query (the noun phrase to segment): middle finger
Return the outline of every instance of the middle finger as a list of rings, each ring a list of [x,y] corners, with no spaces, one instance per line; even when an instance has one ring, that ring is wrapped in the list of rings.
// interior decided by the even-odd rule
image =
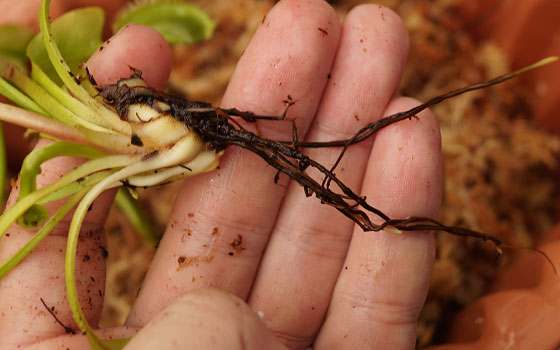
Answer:
[[[305,348],[311,343],[324,317],[336,281],[347,251],[353,223],[333,208],[327,206],[314,199],[306,198],[300,187],[292,182],[282,207],[272,236],[257,276],[249,302],[253,309],[263,311],[265,324],[292,348]],[[308,138],[313,141],[324,141],[349,138],[357,129],[379,118],[398,86],[408,51],[408,33],[398,16],[389,10],[375,5],[358,6],[348,14],[343,25],[340,45],[329,82]],[[337,176],[358,194],[369,155],[372,139],[353,146],[349,149],[337,169]],[[341,148],[309,150],[308,154],[314,159],[325,165],[333,164]]]
[[[283,196],[286,181],[280,181],[284,186],[274,184],[273,179],[276,171],[255,155],[243,150],[235,148],[227,151],[220,163],[221,169],[185,181],[173,211],[166,231],[128,321],[128,325],[141,326],[179,294],[204,286],[211,286],[231,292],[245,299],[248,293]],[[281,115],[285,107],[282,102],[289,94],[296,103],[290,110],[290,116],[297,116],[298,130],[304,134],[315,112],[322,94],[338,43],[340,24],[332,8],[322,0],[305,1],[290,0],[281,2],[267,15],[241,59],[223,100],[225,106],[267,115]],[[274,139],[289,139],[291,133],[274,135]]]

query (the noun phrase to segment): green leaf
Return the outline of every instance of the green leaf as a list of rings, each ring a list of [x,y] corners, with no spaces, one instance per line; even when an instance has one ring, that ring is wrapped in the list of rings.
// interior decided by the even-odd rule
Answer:
[[[151,26],[163,35],[167,42],[172,44],[183,43],[188,44],[209,39],[212,35],[215,27],[215,24],[206,13],[196,6],[184,2],[168,1],[156,2],[130,6],[129,10],[123,12],[115,22],[113,28],[115,32],[127,24],[134,23]]]
[[[65,175],[57,181],[30,193],[16,202],[17,203],[4,212],[0,217],[0,237],[2,237],[11,224],[17,220],[23,213],[38,201],[81,178],[102,170],[123,167],[134,163],[140,160],[140,156],[122,155],[114,155],[92,160],[79,166]]]
[[[52,23],[52,31],[58,47],[64,59],[74,74],[78,73],[80,65],[88,59],[102,43],[102,34],[104,19],[104,14],[101,8],[95,7],[88,7],[74,10],[65,14]],[[48,76],[51,79],[60,85],[62,83],[50,61],[43,41],[42,34],[38,34],[30,43],[27,48],[27,56],[39,66]]]
[[[57,75],[69,91],[73,95],[98,115],[96,122],[99,122],[98,127],[107,128],[122,134],[126,137],[130,137],[131,133],[131,126],[126,122],[121,120],[117,114],[100,101],[97,100],[90,95],[87,89],[82,86],[81,82],[77,79],[70,66],[63,56],[61,48],[57,44],[51,23],[48,8],[51,0],[43,0],[39,12],[39,25],[41,34],[41,38],[49,60]],[[72,50],[72,46],[68,47],[69,40],[65,40],[64,47],[67,50]],[[83,25],[83,23],[75,23],[72,20],[72,24],[78,26]],[[95,13],[102,10],[89,8]],[[60,22],[59,18],[59,30],[65,22]],[[35,64],[40,63],[30,57]],[[92,53],[88,53],[84,59],[85,60]],[[86,9],[76,10],[79,11],[85,11]],[[73,30],[70,26],[67,30]],[[97,21],[100,25],[102,21]],[[76,12],[80,14],[85,12]],[[43,73],[46,73],[43,68]],[[98,31],[100,34],[100,27]]]
[[[12,25],[5,25],[0,27],[0,53],[2,54],[14,56],[21,59],[25,59],[26,58],[25,54],[27,45],[34,35],[34,32],[30,29],[23,27]]]
[[[7,167],[6,149],[5,145],[4,134],[3,128],[1,122],[0,124],[0,202],[3,203],[4,195],[4,190],[6,181]]]
[[[104,122],[100,115],[75,98],[64,89],[60,87],[47,76],[36,63],[32,61],[32,66],[31,77],[34,82],[27,84],[22,80],[22,90],[26,91],[37,102],[45,107],[45,104],[49,104],[54,107],[46,108],[56,116],[58,120],[68,125],[80,125],[86,128],[103,132],[109,132],[109,130],[101,126]],[[38,93],[32,94],[31,85],[35,83],[42,87],[43,91],[47,92],[48,98],[44,94]],[[80,86],[86,85],[90,81],[86,80]],[[88,95],[87,91],[84,95]]]
[[[138,203],[126,189],[121,187],[118,191],[116,196],[115,201],[118,206],[123,212],[130,223],[143,240],[151,246],[155,247],[159,240],[156,235],[153,229],[153,226],[147,215]]]
[[[64,217],[79,201],[91,187],[83,189],[80,192],[65,202],[45,224],[24,246],[8,259],[0,263],[0,279],[3,277],[23,260],[52,230]]]
[[[30,29],[13,25],[0,26],[0,59],[14,64],[25,70],[27,59],[25,54],[28,43],[33,38],[34,32]]]
[[[75,145],[63,142],[57,142],[31,152],[24,160],[20,174],[20,191],[18,201],[32,192],[36,190],[36,177],[41,171],[40,167],[42,163],[50,159],[61,156],[69,156],[84,157],[92,159],[104,156],[104,153],[86,145]],[[17,220],[19,226],[29,229],[33,229],[42,226],[49,217],[49,211],[43,206],[38,204],[34,204],[21,215]]]
[[[15,87],[10,84],[9,82],[2,78],[2,74],[0,74],[0,90],[0,94],[12,101],[15,104],[20,107],[25,109],[45,116],[50,116],[43,108],[38,105],[30,98]],[[0,73],[2,69],[0,66]]]
[[[105,170],[93,174],[86,177],[82,181],[77,181],[51,193],[40,200],[35,203],[37,204],[45,204],[57,200],[71,196],[92,185],[95,184],[116,171],[112,170]]]
[[[42,148],[37,149],[28,154],[25,158],[22,165],[20,175],[20,190],[18,200],[24,197],[30,193],[36,190],[36,177],[41,171],[40,165],[45,162],[56,157],[64,156],[85,157],[83,158],[93,159],[105,156],[106,154],[91,147],[86,145],[76,145],[64,142],[56,142]]]

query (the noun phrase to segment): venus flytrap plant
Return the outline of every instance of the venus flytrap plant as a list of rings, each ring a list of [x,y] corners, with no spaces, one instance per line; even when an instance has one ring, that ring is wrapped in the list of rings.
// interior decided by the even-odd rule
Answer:
[[[66,277],[69,301],[75,320],[95,348],[121,348],[124,342],[101,342],[95,335],[85,320],[78,301],[75,283],[75,256],[77,239],[83,218],[92,202],[103,190],[128,183],[132,186],[151,186],[213,169],[217,166],[220,153],[208,150],[198,135],[170,116],[142,106],[131,106],[130,117],[140,115],[141,119],[122,120],[112,107],[106,104],[89,81],[77,77],[80,69],[75,62],[85,60],[92,52],[81,58],[75,59],[71,68],[55,42],[48,14],[49,0],[42,3],[39,15],[41,33],[28,47],[27,53],[31,61],[32,71],[30,77],[12,62],[0,61],[0,92],[28,112],[12,106],[0,104],[0,113],[5,120],[28,127],[57,139],[64,139],[79,145],[57,142],[31,153],[24,162],[20,177],[20,194],[17,202],[0,217],[0,237],[14,221],[26,228],[41,228],[30,241],[13,256],[0,264],[0,278],[7,273],[27,256],[70,210],[79,203],[72,221],[68,237],[68,247],[66,257]],[[44,161],[62,155],[84,157],[90,160],[72,171],[56,182],[37,190],[34,180]],[[100,16],[98,9],[85,9],[62,17],[56,28],[65,28],[85,16],[98,25]],[[50,213],[41,205],[61,198],[67,198],[66,202],[47,220]],[[131,88],[138,88],[145,84],[141,79],[127,81]],[[72,45],[75,41],[65,39]],[[162,103],[157,108],[166,108]],[[48,57],[47,62],[41,57]]]
[[[4,276],[30,252],[77,203],[69,230],[65,260],[65,277],[69,305],[76,323],[95,349],[117,349],[123,347],[127,340],[111,341],[99,339],[87,321],[79,303],[75,274],[77,245],[81,226],[89,206],[105,189],[124,186],[129,188],[154,186],[215,169],[224,150],[230,146],[242,147],[256,154],[278,171],[287,175],[302,186],[307,196],[315,196],[324,204],[331,205],[366,231],[387,230],[398,233],[421,230],[438,230],[465,237],[473,237],[493,241],[499,251],[502,241],[490,235],[459,227],[447,226],[427,217],[393,219],[371,205],[345,185],[335,174],[336,164],[328,168],[303,154],[300,149],[306,147],[342,147],[339,160],[349,146],[362,141],[392,123],[411,118],[428,107],[463,93],[497,84],[555,60],[549,58],[505,76],[444,94],[408,111],[395,114],[363,127],[351,139],[326,142],[301,142],[296,139],[282,141],[268,140],[246,130],[232,118],[237,117],[249,122],[260,120],[281,120],[285,117],[263,116],[237,110],[216,108],[206,103],[192,101],[153,90],[145,84],[139,71],[133,71],[130,78],[99,89],[87,71],[67,62],[56,41],[49,20],[49,0],[44,0],[39,13],[40,39],[34,39],[28,50],[32,68],[30,77],[12,63],[0,63],[0,92],[25,110],[0,103],[0,119],[28,127],[61,141],[31,153],[26,159],[20,175],[20,196],[15,204],[0,217],[0,237],[14,221],[24,227],[41,228],[24,247],[0,266],[0,277]],[[50,185],[36,190],[35,178],[43,161],[64,155],[84,157],[90,159]],[[69,198],[50,218],[42,205],[60,198]],[[311,167],[319,171],[324,178],[321,182],[314,179],[305,171]],[[129,12],[128,19],[150,17],[150,11]],[[168,9],[159,2],[156,13],[164,13]],[[84,10],[74,16],[97,12]],[[61,23],[75,23],[80,21],[66,19]],[[48,61],[37,62],[44,56]]]
[[[52,35],[57,38],[57,47],[71,71],[75,75],[79,73],[82,65],[95,51],[102,43],[102,35],[104,19],[104,13],[100,8],[94,7],[86,7],[77,9],[61,16],[52,25]],[[42,69],[47,75],[51,79],[59,86],[62,82],[49,58],[42,34],[39,34],[32,39],[25,51],[28,58]]]
[[[71,70],[54,41],[54,36],[51,29],[50,19],[47,8],[51,1],[44,1],[41,6],[39,13],[39,24],[44,46],[47,52],[48,57],[58,76],[62,81],[64,85],[82,104],[78,106],[91,110],[95,116],[91,122],[103,128],[105,133],[115,132],[129,136],[131,135],[131,128],[129,124],[119,119],[117,115],[98,100],[91,96],[85,88],[80,85],[79,81],[73,74]],[[82,115],[76,115],[85,121],[86,117]],[[65,99],[70,98],[70,94],[68,94]]]
[[[2,200],[3,202],[4,196],[4,186],[6,182],[7,172],[7,156],[5,147],[4,132],[2,124],[0,122],[0,200]]]
[[[20,178],[19,199],[24,197],[36,190],[36,185],[35,180],[36,176],[40,174],[40,165],[47,160],[63,155],[68,156],[82,157],[92,159],[100,157],[106,154],[88,146],[82,145],[74,145],[63,142],[57,142],[43,148],[35,150],[26,157],[22,165]],[[26,210],[25,214],[18,218],[17,222],[20,226],[31,229],[40,226],[48,217],[48,210],[40,205],[36,204]]]
[[[30,29],[12,25],[0,26],[0,61],[6,61],[16,65],[21,69],[25,71],[27,60],[25,50],[29,41],[33,38],[34,33]],[[3,200],[4,196],[4,186],[6,179],[7,166],[5,145],[4,142],[4,133],[2,125],[0,123],[0,200]]]
[[[4,276],[27,256],[52,230],[64,217],[83,197],[93,186],[96,183],[108,175],[111,171],[104,171],[88,177],[85,183],[79,184],[80,188],[68,199],[49,219],[33,237],[15,254],[10,258],[0,264],[0,279]],[[68,195],[64,195],[63,197],[68,197]]]
[[[139,206],[137,202],[137,193],[133,196],[127,191],[120,188],[117,193],[115,198],[115,202],[124,214],[134,229],[144,241],[151,246],[155,247],[159,240],[154,231],[152,222],[147,218],[145,214]]]
[[[30,29],[12,25],[4,25],[0,27],[0,60],[8,61],[16,65],[25,71],[27,62],[26,51],[26,47],[28,46],[28,42],[33,38],[34,32]]]

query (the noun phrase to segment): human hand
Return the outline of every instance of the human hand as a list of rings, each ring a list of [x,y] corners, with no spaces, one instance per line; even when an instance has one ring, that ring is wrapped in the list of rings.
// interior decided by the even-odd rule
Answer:
[[[222,158],[220,169],[186,180],[180,192],[165,234],[127,322],[127,327],[99,330],[101,338],[130,336],[139,331],[128,346],[135,349],[212,348],[304,348],[310,346],[340,348],[412,348],[416,338],[416,319],[425,297],[434,256],[433,235],[421,233],[404,234],[363,232],[335,210],[305,196],[300,186],[281,177],[278,186],[272,182],[276,171],[255,155],[232,147]],[[238,65],[223,100],[223,106],[269,115],[281,115],[287,95],[297,102],[289,110],[288,119],[295,118],[300,138],[324,141],[349,137],[360,127],[384,115],[411,108],[417,102],[395,96],[408,50],[407,32],[396,15],[375,5],[360,6],[347,15],[343,27],[326,1],[280,1],[266,17]],[[439,132],[433,115],[424,111],[419,117],[386,127],[372,139],[351,147],[338,168],[339,176],[349,187],[361,191],[371,203],[392,217],[435,216],[441,195],[441,168]],[[57,316],[65,325],[74,325],[65,299],[64,272],[65,223],[58,227],[31,255],[0,282],[0,338],[7,348],[28,346],[33,349],[74,348],[87,345],[85,336],[64,335],[64,331],[44,309],[39,298],[55,308]],[[109,193],[98,199],[86,218],[79,246],[77,272],[80,301],[90,324],[97,324],[103,299],[104,270],[102,225],[111,199]],[[98,83],[114,81],[114,69],[123,63],[140,69],[151,85],[165,73],[154,73],[154,61],[166,62],[169,53],[155,37],[138,36],[135,26],[113,38],[110,44],[87,63]],[[63,158],[45,164],[38,186],[55,180],[60,174],[73,168],[80,160]],[[0,259],[6,259],[31,233],[13,226],[1,244]],[[333,163],[340,149],[310,150],[306,153],[323,164]],[[278,140],[292,137],[268,123],[267,136]],[[149,46],[134,52],[125,48],[140,42]]]
[[[28,27],[38,32],[39,28],[38,26],[37,15],[41,0],[0,0],[0,26],[5,25],[16,25]],[[114,16],[127,0],[56,0],[51,3],[50,10],[51,18],[54,19],[58,17],[62,14],[74,8],[86,6],[99,6],[103,8],[106,14],[105,33],[108,35]],[[4,135],[6,144],[17,146],[11,148],[7,156],[10,169],[20,166],[23,159],[30,149],[27,141],[24,137],[25,129],[15,125],[9,124],[5,124]],[[1,95],[0,95],[0,104],[8,101]]]

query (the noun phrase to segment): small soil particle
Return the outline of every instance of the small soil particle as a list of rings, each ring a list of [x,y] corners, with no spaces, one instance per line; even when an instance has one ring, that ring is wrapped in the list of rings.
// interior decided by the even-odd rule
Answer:
[[[101,245],[97,246],[101,249],[102,253],[104,259],[107,259],[109,254],[107,250],[104,246]]]
[[[243,239],[242,235],[240,235],[238,234],[236,238],[229,244],[238,252],[240,252],[244,250],[246,248],[242,247]],[[231,252],[230,255],[232,255]]]

